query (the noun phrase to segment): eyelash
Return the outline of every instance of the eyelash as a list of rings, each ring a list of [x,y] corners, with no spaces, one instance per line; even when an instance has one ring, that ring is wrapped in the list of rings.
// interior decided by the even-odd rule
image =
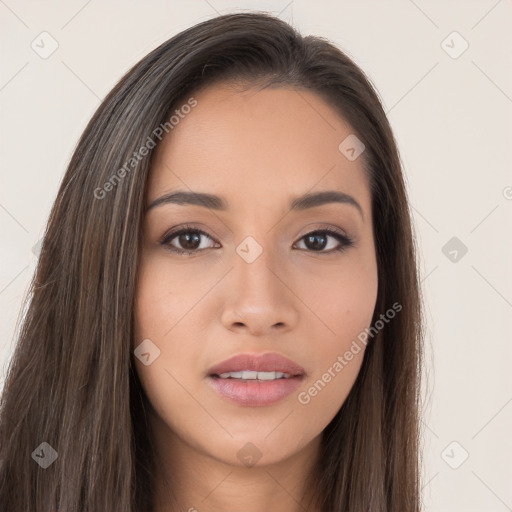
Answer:
[[[177,248],[169,243],[179,235],[192,232],[201,235],[203,235],[213,240],[213,238],[205,232],[197,228],[189,226],[185,226],[180,229],[164,235],[160,242],[161,245],[166,246],[166,249],[174,253],[181,255],[187,255],[196,254],[205,250],[206,249],[186,250]],[[326,234],[335,238],[340,244],[340,246],[334,249],[327,251],[316,251],[305,249],[300,249],[309,252],[323,254],[330,254],[344,251],[345,250],[354,245],[354,241],[345,234],[340,231],[325,228],[312,231],[302,236],[299,241],[309,236],[319,234]]]

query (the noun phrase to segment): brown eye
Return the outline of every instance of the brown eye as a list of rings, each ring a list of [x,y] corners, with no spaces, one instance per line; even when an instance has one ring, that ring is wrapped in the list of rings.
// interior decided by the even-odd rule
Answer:
[[[304,244],[309,251],[316,252],[321,252],[330,253],[344,250],[353,245],[353,240],[348,237],[344,234],[331,230],[317,230],[304,235],[300,240],[304,240]],[[328,238],[334,238],[338,243],[337,247],[332,241],[329,248]],[[326,251],[327,246],[330,250]]]
[[[179,254],[191,254],[195,252],[199,252],[210,247],[201,247],[202,238],[207,238],[212,239],[208,234],[201,230],[189,228],[186,227],[165,236],[161,243],[163,245],[167,246],[168,249]]]

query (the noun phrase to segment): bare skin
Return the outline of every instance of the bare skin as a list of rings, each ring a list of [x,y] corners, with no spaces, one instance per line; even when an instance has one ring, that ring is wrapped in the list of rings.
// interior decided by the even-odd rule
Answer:
[[[337,373],[331,369],[362,331],[370,324],[376,301],[378,283],[371,210],[371,196],[361,157],[350,162],[337,146],[355,130],[320,97],[309,91],[282,88],[241,91],[224,84],[210,87],[193,96],[198,104],[174,127],[159,146],[149,181],[147,204],[177,189],[223,196],[229,208],[224,211],[193,205],[164,203],[149,209],[145,218],[144,239],[136,301],[136,336],[134,348],[148,338],[161,352],[147,367],[136,359],[137,371],[155,413],[151,416],[151,435],[157,452],[156,511],[282,511],[297,512],[306,510],[306,499],[302,500],[306,478],[318,455],[322,432],[343,404],[358,375],[365,349],[361,350]],[[306,374],[298,389],[275,404],[254,407],[231,403],[208,384],[207,371],[213,366],[239,353],[261,354],[275,351],[304,367]],[[290,202],[303,194],[334,190],[351,196],[359,206],[346,202],[334,202],[302,210],[290,211]],[[177,236],[162,246],[163,236],[186,226],[206,232],[198,237],[197,250],[183,245],[185,238]],[[261,248],[261,254],[250,263],[236,250],[241,244],[249,253]],[[324,233],[333,228],[352,240],[351,244]],[[307,392],[321,378],[325,384],[319,392]],[[179,255],[169,248],[194,250],[193,254]],[[249,235],[257,244],[242,244]],[[244,456],[249,454],[254,462],[248,465]],[[317,238],[305,237],[315,231]]]

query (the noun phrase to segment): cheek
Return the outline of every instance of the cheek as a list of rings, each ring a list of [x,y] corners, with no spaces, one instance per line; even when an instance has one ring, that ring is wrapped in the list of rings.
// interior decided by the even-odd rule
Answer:
[[[171,385],[176,369],[186,368],[192,364],[193,358],[197,340],[192,337],[184,337],[183,327],[186,323],[186,314],[197,300],[197,290],[185,285],[183,277],[177,272],[171,272],[160,264],[158,259],[153,259],[150,264],[145,262],[140,266],[134,313],[135,319],[135,332],[134,349],[144,341],[148,347],[147,352],[154,353],[156,357],[151,358],[152,363],[145,365],[136,357],[137,370],[150,389],[155,390],[164,383]]]
[[[296,283],[301,287],[295,287],[297,294],[303,298],[311,314],[307,313],[307,322],[310,326],[308,330],[314,330],[315,339],[319,353],[324,354],[323,360],[325,364],[325,356],[332,355],[333,351],[346,350],[356,336],[370,325],[374,311],[377,297],[378,287],[377,268],[375,258],[369,250],[368,253],[352,253],[338,265],[322,268],[314,272],[304,272],[301,279],[296,279]]]
[[[199,291],[187,286],[184,277],[177,272],[170,272],[168,268],[159,268],[158,260],[153,260],[150,266],[141,265],[135,305],[135,336],[134,349],[145,340],[150,339],[149,352],[155,350],[158,355],[147,365],[135,356],[136,370],[144,390],[158,418],[168,427],[183,437],[187,437],[190,425],[205,423],[204,411],[199,407],[194,407],[195,402],[190,398],[199,394],[198,383],[190,369],[194,367],[194,357],[200,349],[194,336],[186,336],[183,328],[186,323],[183,318],[197,300]],[[187,411],[187,421],[183,422],[173,411]]]
[[[310,375],[297,398],[299,403],[309,411],[308,421],[318,421],[325,427],[338,411],[348,395],[357,377],[363,360],[367,338],[367,332],[370,327],[376,303],[378,287],[377,271],[375,261],[371,257],[366,263],[363,259],[345,267],[346,271],[332,272],[328,280],[326,275],[321,278],[322,287],[309,287],[316,292],[309,294],[311,309],[318,313],[314,321],[317,327],[310,329],[311,335],[315,340],[315,348],[311,355],[311,368],[316,369]]]
[[[198,326],[189,324],[189,320],[194,317],[199,299],[205,294],[212,285],[197,278],[197,273],[193,275],[177,268],[172,269],[165,256],[143,259],[140,265],[134,312],[135,337],[133,350],[143,342],[147,344],[149,352],[157,355],[148,366],[137,357],[135,358],[136,368],[147,394],[156,408],[172,405],[173,411],[190,405],[190,398],[183,393],[183,387],[194,392],[198,383],[190,369],[196,368],[196,359],[204,349],[201,337],[193,336]]]
[[[205,275],[205,280],[197,272],[175,265],[170,265],[168,257],[159,255],[147,257],[140,264],[138,285],[136,293],[135,316],[136,338],[141,339],[149,333],[161,340],[171,340],[175,332],[183,328],[185,318],[189,311],[197,307],[197,302],[207,293],[214,276]]]

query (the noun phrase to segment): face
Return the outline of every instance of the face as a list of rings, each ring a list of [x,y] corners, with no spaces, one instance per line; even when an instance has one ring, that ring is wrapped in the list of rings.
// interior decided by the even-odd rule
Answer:
[[[282,88],[242,91],[224,85],[210,87],[193,96],[198,103],[179,119],[157,149],[148,187],[143,246],[136,297],[136,338],[132,348],[144,356],[135,359],[141,382],[159,422],[171,441],[219,461],[240,466],[250,460],[259,465],[279,462],[314,444],[344,402],[360,370],[365,344],[353,342],[370,324],[377,297],[377,269],[373,237],[370,192],[362,158],[349,158],[338,147],[354,130],[324,100],[312,92]],[[207,203],[174,202],[171,195],[178,191],[210,194],[219,197]],[[309,201],[297,199],[327,191],[338,192]],[[239,354],[243,357],[237,361],[221,364]]]

